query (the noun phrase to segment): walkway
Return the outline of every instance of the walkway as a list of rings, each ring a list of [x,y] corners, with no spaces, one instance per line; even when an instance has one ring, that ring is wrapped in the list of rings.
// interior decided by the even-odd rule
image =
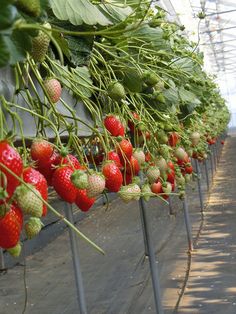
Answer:
[[[180,306],[178,313],[195,314],[236,314],[236,158],[236,137],[229,137],[226,142],[216,175],[212,189],[208,207],[205,214],[205,224],[195,251],[192,257],[192,261],[191,270],[186,292]]]

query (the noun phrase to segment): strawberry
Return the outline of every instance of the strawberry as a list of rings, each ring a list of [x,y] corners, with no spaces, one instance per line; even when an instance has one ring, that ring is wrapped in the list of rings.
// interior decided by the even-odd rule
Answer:
[[[199,132],[194,132],[190,134],[190,139],[192,143],[193,146],[195,146],[199,143],[200,139],[200,137],[201,137]]]
[[[169,135],[168,142],[171,147],[175,147],[179,141],[180,139],[180,137],[178,133],[174,132],[173,132]]]
[[[140,187],[136,184],[129,184],[131,185],[122,186],[122,187],[119,192],[118,191],[120,197],[123,201],[128,203],[129,201],[134,200],[139,200],[141,193]]]
[[[18,152],[12,147],[9,144],[6,140],[2,140],[4,141],[0,141],[0,162],[10,170],[16,175],[19,177],[21,176],[23,169],[23,163],[21,158]],[[5,177],[7,186],[6,185],[7,194],[8,192],[8,197],[11,197],[19,183],[18,179],[17,179],[6,170],[0,165],[0,170]],[[0,187],[4,188],[3,183],[1,177],[0,186]]]
[[[165,182],[165,184],[162,184],[162,193],[166,193],[161,196],[165,199],[168,199],[169,197],[169,195],[172,191],[172,184],[169,182]]]
[[[32,38],[32,47],[31,54],[33,58],[36,62],[42,62],[45,58],[49,45],[50,41],[50,38],[44,31],[40,30],[37,36]],[[50,31],[51,27],[52,26],[48,23],[45,23],[42,25]]]
[[[22,229],[23,221],[23,216],[22,212],[17,206],[12,204],[10,207],[10,210],[6,213],[4,217],[0,218],[0,247],[6,249],[8,249],[16,246],[19,241],[20,237],[20,233]]]
[[[121,162],[124,161],[125,157],[129,160],[131,158],[133,151],[133,147],[129,140],[125,139],[122,139],[121,142],[118,143],[116,148],[117,150],[117,152],[120,158]]]
[[[162,185],[160,181],[152,183],[151,187],[151,191],[156,194],[159,194],[163,192],[162,189]]]
[[[103,122],[106,129],[110,132],[112,136],[124,136],[124,132],[125,130],[123,125],[118,117],[114,115],[110,114],[111,115],[107,115]]]
[[[184,171],[188,174],[191,174],[193,172],[193,168],[191,164],[190,165],[186,165],[184,170],[186,170]]]
[[[79,189],[86,189],[88,186],[88,176],[86,172],[82,170],[76,170],[72,173],[71,178],[71,180],[74,185]]]
[[[17,0],[15,4],[17,8],[30,16],[34,17],[38,17],[40,15],[41,11],[40,0],[30,0],[32,1],[24,0]]]
[[[103,174],[96,172],[92,172],[92,173],[88,175],[88,183],[87,194],[89,198],[91,198],[96,197],[102,193],[105,188],[105,178],[103,175]]]
[[[70,178],[74,171],[70,166],[65,166],[58,167],[54,172],[52,178],[52,184],[55,190],[61,198],[65,201],[69,203],[71,203],[75,202],[75,201],[77,194],[78,189],[75,187]]]
[[[91,208],[95,201],[95,198],[89,198],[87,195],[87,190],[83,189],[79,189],[77,193],[77,194],[76,198],[75,203],[81,210],[82,211],[86,212],[87,211]]]
[[[15,246],[8,249],[7,250],[8,253],[12,255],[11,256],[15,257],[19,257],[22,247],[21,249],[21,244],[18,242]]]
[[[35,217],[30,217],[28,221],[26,222],[24,227],[25,229],[26,235],[28,239],[31,239],[37,235],[38,235],[42,228],[43,224],[39,218]]]
[[[52,78],[44,81],[44,84],[45,90],[49,99],[52,103],[54,103],[58,102],[61,96],[62,89],[61,86],[60,82],[56,79]]]
[[[132,184],[133,176],[134,175],[130,174],[126,173],[128,172],[124,172],[122,173],[123,177],[123,185],[129,185],[131,182]]]
[[[150,197],[152,192],[149,184],[144,184],[141,189],[142,195],[143,193],[143,198],[145,201],[149,201]]]
[[[46,202],[48,198],[48,189],[47,182],[44,176],[38,171],[31,167],[28,167],[23,170],[23,179],[25,183],[28,183],[33,185],[40,193],[42,197]],[[43,204],[43,211],[42,216],[46,216],[47,212],[47,208],[45,204]]]
[[[223,141],[222,139],[221,144],[224,145],[225,143],[224,139]]]
[[[128,120],[128,126],[130,130],[131,133],[134,133],[135,131],[135,124],[132,120]],[[141,120],[140,116],[135,112],[132,112],[132,115],[135,122],[137,119],[137,122]]]
[[[189,157],[188,156],[186,152],[182,147],[177,147],[179,148],[175,149],[174,154],[177,159],[178,157],[178,160],[182,161],[187,162]]]
[[[115,162],[115,163],[120,169],[122,166],[119,155],[114,151],[109,151],[111,152],[108,152],[107,156],[107,160],[111,160]]]
[[[136,175],[139,173],[140,167],[137,159],[132,155],[129,161],[124,160],[123,167],[124,165],[124,169],[127,173],[131,174]]]
[[[117,192],[119,191],[122,184],[123,180],[122,174],[119,168],[113,161],[111,161],[105,163],[102,169],[102,172],[105,177],[105,185],[107,189],[111,192]]]
[[[150,71],[152,70],[148,70],[144,72],[142,76],[144,83],[149,86],[153,86],[155,85],[159,82],[159,78],[158,77],[155,73],[155,72]]]
[[[151,159],[151,155],[148,151],[145,155],[145,160],[146,162],[150,162],[152,158]]]
[[[163,157],[161,157],[156,160],[156,164],[160,170],[161,174],[164,175],[165,175],[165,174],[168,169],[168,165],[166,161]]]
[[[53,153],[53,147],[51,143],[43,139],[35,139],[32,143],[30,151],[31,156],[32,160],[33,160],[39,163],[43,163],[48,161],[52,155]]]
[[[24,214],[29,215],[36,217],[41,217],[43,212],[43,203],[41,199],[40,200],[41,195],[40,193],[33,185],[27,184],[27,186],[23,185],[18,186],[16,190],[15,191],[15,196],[16,202],[19,207],[23,212]]]
[[[48,185],[52,185],[52,176],[55,170],[55,164],[56,166],[59,162],[60,157],[58,153],[59,152],[53,151],[53,153],[50,158],[46,161],[42,161],[38,162],[37,166],[37,170],[42,174],[43,174],[47,181]]]
[[[140,167],[141,166],[145,163],[145,155],[143,151],[144,150],[137,148],[139,149],[135,149],[133,153],[133,157],[138,161]]]
[[[108,95],[111,99],[119,102],[120,101],[126,97],[125,90],[122,84],[117,81],[114,82],[112,82],[108,87],[108,91],[107,89]]]
[[[149,183],[153,183],[157,181],[159,179],[160,175],[160,171],[158,167],[156,166],[150,166],[147,170],[146,174],[148,179]]]
[[[168,182],[172,183],[172,185],[175,181],[175,171],[174,170],[170,168],[167,172],[167,178],[166,178]]]
[[[175,167],[173,162],[171,161],[170,160],[167,164],[170,169],[175,170]]]
[[[72,167],[77,170],[79,169],[83,169],[83,168],[78,160],[74,155],[70,154],[69,154],[65,157],[59,156],[56,161],[55,164],[56,165],[66,165]]]

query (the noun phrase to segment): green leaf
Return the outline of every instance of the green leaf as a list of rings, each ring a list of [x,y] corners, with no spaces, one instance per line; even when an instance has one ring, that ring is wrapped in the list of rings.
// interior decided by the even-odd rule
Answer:
[[[51,0],[51,7],[56,17],[61,20],[68,20],[74,25],[80,25],[84,23],[88,25],[94,25],[98,24],[104,26],[110,25],[112,24],[99,10],[98,6],[94,5],[88,0]]]
[[[2,67],[6,66],[9,60],[10,56],[10,54],[6,43],[2,35],[0,35],[0,67]]]
[[[183,86],[181,86],[179,90],[179,94],[180,98],[184,104],[185,103],[186,103],[190,105],[191,104],[192,106],[196,106],[200,104],[201,104],[200,100],[197,98],[195,94],[189,91],[185,90]]]
[[[88,63],[90,56],[92,48],[93,42],[93,38],[92,36],[80,37],[67,36],[68,43],[68,47],[70,52],[70,59],[69,59],[73,64],[77,66],[80,65],[85,65]]]
[[[166,89],[162,92],[165,98],[167,103],[170,104],[177,104],[179,101],[179,97],[177,88],[175,86],[174,88],[170,87],[171,88]]]
[[[72,72],[75,76],[77,83],[78,88],[81,92],[81,93],[84,97],[88,97],[88,98],[92,96],[92,92],[91,91],[93,87],[93,83],[90,77],[90,73],[87,67],[85,66],[81,67],[77,67],[77,68],[72,70]]]
[[[100,10],[108,19],[114,23],[118,23],[125,20],[133,11],[130,7],[122,5],[123,6],[118,6],[119,4],[118,2],[112,1],[109,3],[100,4],[99,7]]]
[[[69,47],[68,42],[65,37],[63,37],[60,33],[56,32],[53,32],[52,34],[55,39],[59,45],[63,53],[67,58],[68,59],[70,59],[71,55]]]
[[[8,28],[12,25],[15,20],[17,16],[17,11],[15,7],[11,5],[8,5],[8,6],[1,8],[0,13],[0,30],[2,30]]]
[[[131,40],[136,39],[140,40],[139,44],[141,45],[141,42],[145,42],[150,43],[150,45],[155,49],[162,50],[168,50],[170,49],[170,45],[167,41],[163,39],[163,32],[161,28],[157,27],[158,28],[153,28],[146,24],[143,24],[141,27],[136,30],[128,32],[125,35],[131,39]]]
[[[28,31],[15,30],[9,38],[9,36],[5,36],[5,42],[8,48],[8,51],[10,51],[10,64],[13,65],[16,63],[24,60],[26,56],[27,51],[31,51],[31,39],[27,32]]]

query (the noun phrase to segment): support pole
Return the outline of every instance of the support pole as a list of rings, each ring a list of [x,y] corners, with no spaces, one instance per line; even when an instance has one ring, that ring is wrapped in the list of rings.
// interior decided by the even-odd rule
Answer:
[[[213,156],[213,152],[211,146],[210,148],[210,152],[211,152],[210,156],[211,166],[212,180],[213,182],[214,174],[214,167],[213,162],[214,164]]]
[[[204,162],[205,169],[206,179],[207,187],[207,191],[209,191],[209,186],[210,188],[209,181],[209,177],[207,163],[207,159],[205,159]]]
[[[79,307],[79,313],[82,314],[87,314],[87,311],[85,297],[82,277],[80,265],[79,253],[78,244],[77,240],[78,240],[76,235],[71,228],[69,228],[69,232],[71,247],[72,257],[74,269],[77,294],[77,298]],[[74,223],[73,218],[72,207],[73,206],[65,202],[65,207],[64,207],[66,218],[72,223]]]
[[[3,250],[4,249],[0,248],[0,271],[1,271],[5,270],[5,263],[4,259]]]
[[[217,161],[215,148],[215,144],[214,143],[212,149],[213,149],[214,163],[215,172],[216,172],[217,166]]]
[[[161,301],[160,284],[160,283],[157,265],[156,261],[154,248],[151,236],[151,232],[148,220],[146,203],[142,197],[140,199],[140,206],[141,220],[143,220],[143,227],[144,239],[146,239],[147,249],[149,259],[149,263],[151,274],[153,288],[154,296],[156,311],[157,314],[164,314]]]
[[[203,212],[204,207],[203,200],[202,188],[201,183],[201,174],[199,164],[197,159],[195,159],[195,164],[197,173],[198,189],[199,193],[200,205],[201,212]]]
[[[183,202],[184,216],[185,222],[187,234],[188,243],[189,251],[193,251],[193,245],[191,227],[190,217],[189,216],[188,205],[187,201],[186,196],[183,198]]]

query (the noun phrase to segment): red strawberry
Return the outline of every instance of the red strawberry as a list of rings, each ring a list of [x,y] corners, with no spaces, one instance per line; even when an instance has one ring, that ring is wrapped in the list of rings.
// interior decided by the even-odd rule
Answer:
[[[173,170],[175,170],[175,167],[173,162],[171,161],[170,161],[167,163],[169,168]]]
[[[54,171],[55,171],[55,166],[60,162],[58,161],[60,157],[58,153],[59,152],[54,151],[52,155],[47,161],[39,162],[37,166],[37,170],[42,174],[43,174],[46,179],[48,183],[48,185],[51,185],[52,176]]]
[[[156,182],[151,185],[151,191],[156,194],[158,194],[162,193],[162,185],[160,181]]]
[[[44,82],[44,86],[47,93],[51,102],[55,103],[59,100],[61,96],[61,92],[62,90],[60,82],[56,79],[52,78],[53,79],[49,79]]]
[[[88,197],[92,198],[97,196],[101,194],[105,188],[105,177],[100,173],[96,172],[92,172],[92,173],[88,175],[88,184],[87,193]]]
[[[148,151],[145,155],[145,161],[147,162],[151,161],[151,155]]]
[[[123,185],[127,185],[131,184],[133,179],[133,175],[131,174],[126,173],[128,172],[123,172]]]
[[[21,157],[17,151],[12,147],[9,144],[6,140],[2,140],[4,141],[0,141],[0,162],[3,164],[10,170],[20,177],[22,173],[23,169],[23,163]],[[5,176],[7,185],[7,189],[8,197],[11,197],[19,183],[19,181],[12,175],[0,165],[0,170]],[[4,187],[2,185],[3,183],[1,178],[0,185],[0,187]]]
[[[175,180],[175,171],[173,169],[169,169],[167,172],[167,181],[173,184],[174,184]]]
[[[32,143],[30,151],[31,157],[34,161],[41,162],[46,162],[49,160],[53,153],[53,147],[51,143],[43,139],[37,139],[32,142]]]
[[[108,115],[104,120],[104,125],[109,132],[110,132],[112,136],[123,136],[124,134],[124,127],[121,122],[119,118],[113,115]]]
[[[57,168],[53,174],[52,179],[52,184],[55,190],[61,198],[65,201],[69,203],[73,203],[75,201],[77,194],[78,189],[74,186],[70,179],[72,174],[75,171],[69,166],[62,166],[58,168]]]
[[[186,170],[184,171],[188,174],[191,174],[193,172],[193,168],[191,164],[190,165],[186,165],[184,170]]]
[[[86,212],[87,211],[91,208],[95,201],[95,198],[89,198],[87,195],[87,190],[85,190],[79,189],[77,193],[77,194],[76,198],[75,203],[81,210],[82,211]]]
[[[178,133],[174,132],[172,132],[169,136],[168,142],[171,147],[175,147],[176,145],[179,141],[180,137]]]
[[[140,167],[138,161],[135,157],[131,156],[130,160],[126,161],[126,159],[124,163],[123,162],[124,169],[127,173],[131,174],[136,175],[139,173]]]
[[[224,139],[223,141],[222,139],[221,144],[224,145],[225,143]]]
[[[20,233],[22,229],[23,221],[23,216],[22,212],[19,208],[12,204],[10,207],[10,210],[6,213],[4,217],[0,218],[0,247],[7,249],[16,246],[19,241],[20,237]]]
[[[65,157],[59,156],[59,157],[56,161],[56,165],[66,165],[72,167],[74,167],[75,170],[82,169],[83,169],[83,168],[78,160],[74,155],[70,154],[69,154]]]
[[[133,147],[130,141],[126,139],[122,139],[121,142],[118,143],[117,148],[117,152],[121,160],[122,163],[122,160],[127,159],[129,160],[131,158],[133,151]],[[126,155],[126,159],[125,157]]]
[[[110,151],[109,153],[108,151],[107,159],[110,160],[114,161],[116,165],[120,168],[122,167],[122,166],[119,155],[114,151]]]
[[[132,134],[133,132],[134,134],[135,129],[135,125],[133,121],[132,120],[128,120],[128,126]],[[141,119],[139,115],[135,112],[132,113],[134,120],[140,121],[139,120]]]
[[[46,202],[48,198],[48,189],[47,182],[45,178],[40,172],[36,170],[31,167],[28,167],[23,170],[23,178],[24,182],[29,183],[35,186],[35,187],[40,193],[42,197]],[[46,216],[47,212],[47,208],[45,204],[43,206],[43,211],[42,216]]]
[[[122,174],[120,170],[115,163],[116,162],[111,161],[106,163],[105,164],[102,169],[103,174],[105,177],[105,185],[107,189],[111,192],[117,192],[119,191],[122,184],[123,180]]]

